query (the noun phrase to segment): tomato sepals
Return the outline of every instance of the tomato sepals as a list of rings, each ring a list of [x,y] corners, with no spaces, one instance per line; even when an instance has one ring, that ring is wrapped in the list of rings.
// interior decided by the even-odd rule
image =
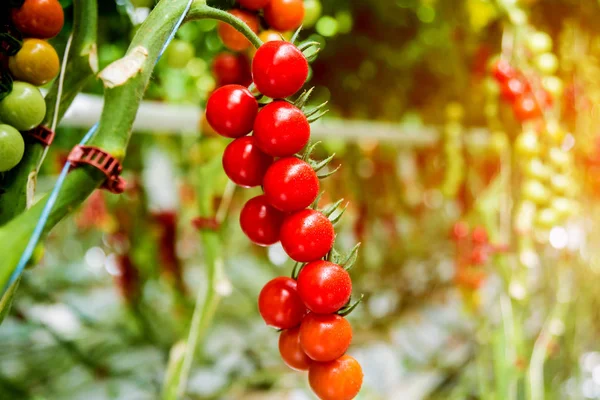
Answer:
[[[304,111],[304,106],[305,108],[306,103],[313,92],[314,91],[314,87],[309,88],[311,89],[306,90],[305,89],[299,97],[295,100],[293,104],[298,108]]]
[[[353,303],[346,306],[337,312],[337,314],[343,317],[347,316],[348,315],[354,311],[358,305],[362,302],[364,298],[364,294],[361,294],[360,298]]]
[[[292,271],[291,277],[293,278],[291,279],[297,280],[299,274],[302,269],[307,263],[296,262]]]
[[[13,80],[11,76],[8,72],[2,71],[0,71],[0,101],[10,94],[12,90],[13,86]]]
[[[291,43],[295,45],[295,43],[297,40],[303,27],[303,25],[300,25],[296,31],[294,33],[291,39],[290,40]],[[283,34],[282,37],[283,39]]]

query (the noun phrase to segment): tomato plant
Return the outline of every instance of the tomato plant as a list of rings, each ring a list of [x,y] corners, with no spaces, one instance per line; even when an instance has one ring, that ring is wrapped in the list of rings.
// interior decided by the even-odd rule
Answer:
[[[352,329],[348,321],[344,318],[336,314],[329,314],[325,315],[310,313],[303,320],[300,329],[300,344],[305,353],[313,360],[319,362],[327,362],[336,360],[346,352],[349,347],[352,340]]]
[[[266,197],[271,205],[280,211],[289,212],[298,211],[307,207],[315,200],[318,195],[320,186],[318,177],[310,165],[306,162],[294,157],[287,157],[275,161],[268,169],[264,176],[263,187]]]
[[[43,97],[39,89],[29,83],[21,82],[15,82],[11,93],[0,102],[0,120],[14,127],[20,131],[24,131],[32,129],[39,125],[42,121],[46,112],[46,105]]]
[[[24,34],[28,36],[43,39],[51,38],[55,36],[62,30],[64,23],[64,12],[62,7],[58,0],[25,0],[24,4],[19,8],[12,9],[12,20],[16,27]]]
[[[271,41],[265,43],[257,50],[252,63],[252,75],[256,86],[260,92],[266,96],[273,98],[283,98],[291,96],[301,89],[307,79],[309,70],[307,59],[298,48],[289,42],[281,41]]]
[[[10,170],[16,166],[22,159],[24,152],[24,141],[19,131],[12,127],[12,126],[0,124],[0,172],[5,172]]]
[[[310,126],[307,119],[304,114],[300,109],[286,101],[281,100],[272,102],[260,110],[255,120],[253,137],[254,135],[257,145],[266,153],[276,157],[282,157],[291,156],[297,153],[305,147],[310,138]]]
[[[265,195],[260,195],[249,200],[244,206],[240,215],[240,224],[242,229],[251,241],[259,245],[264,246],[271,245],[279,241],[279,234],[282,222],[283,222],[284,214],[273,207],[269,204]]]
[[[287,329],[296,327],[300,324],[306,313],[306,308],[302,302],[297,292],[297,285],[295,280],[285,277],[278,277],[267,283],[260,292],[258,302],[259,312],[266,323],[270,326],[279,329]]]
[[[312,363],[309,369],[309,382],[312,389],[321,400],[351,400],[359,393],[363,380],[363,373],[359,363],[353,358],[345,354],[337,360],[325,363]]]
[[[206,117],[209,123],[217,133],[225,137],[232,138],[237,138],[246,135],[252,131],[254,123],[258,110],[258,103],[248,89],[240,85],[226,85],[216,90],[210,97],[207,103],[206,110]]]
[[[309,310],[317,314],[328,314],[336,312],[349,302],[352,291],[352,284],[351,279],[347,271],[339,265],[323,260],[309,263],[303,267],[298,276],[298,293]]]
[[[231,50],[236,51],[242,51],[248,48],[251,44],[245,36],[230,25],[224,22],[220,22],[218,26],[218,33],[225,46]],[[259,29],[259,20],[256,14],[244,10],[234,9],[235,10],[228,11],[234,16],[241,19],[253,32],[257,33]]]
[[[53,46],[46,41],[38,39],[24,39],[22,47],[16,55],[12,56],[9,60],[9,67],[13,77],[19,80],[27,82],[37,86],[42,86],[57,76],[60,68],[60,60]]]
[[[303,350],[300,344],[300,330],[299,326],[294,328],[288,329],[281,332],[278,345],[280,354],[284,362],[291,368],[298,371],[304,371],[308,370],[312,362],[312,361]]]
[[[253,187],[261,185],[266,172],[273,160],[272,157],[262,152],[256,145],[253,137],[243,137],[235,140],[229,144],[225,150],[223,157],[223,167],[228,177],[235,183],[243,187]]]
[[[284,220],[280,233],[280,239],[283,247],[289,256],[296,261],[301,262],[308,262],[317,260],[325,256],[332,249],[335,239],[335,234],[333,226],[327,217],[320,212],[313,210],[302,210],[287,216]]]

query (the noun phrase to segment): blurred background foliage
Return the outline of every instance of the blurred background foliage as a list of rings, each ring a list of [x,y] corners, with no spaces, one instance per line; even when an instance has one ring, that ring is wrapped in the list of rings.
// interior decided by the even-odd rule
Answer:
[[[324,182],[325,202],[341,197],[351,202],[336,243],[347,251],[356,240],[362,242],[361,255],[352,272],[355,290],[366,295],[364,303],[350,317],[356,333],[352,350],[365,369],[365,386],[358,399],[543,399],[600,398],[599,283],[597,172],[584,161],[597,155],[596,100],[600,100],[598,60],[600,4],[594,0],[329,0],[322,3],[322,14],[302,34],[302,39],[320,41],[323,51],[312,66],[311,83],[316,86],[314,104],[329,100],[330,117],[350,123],[379,120],[399,129],[398,140],[373,140],[367,128],[360,140],[346,140],[342,132],[331,131],[318,156],[334,152],[342,170]],[[177,359],[177,343],[187,335],[197,293],[207,289],[207,253],[217,250],[220,268],[214,286],[220,300],[210,326],[196,351],[185,399],[310,399],[304,377],[287,370],[278,358],[276,333],[265,327],[257,312],[256,299],[263,284],[274,276],[288,274],[293,264],[278,245],[265,249],[250,246],[236,222],[243,203],[253,195],[232,190],[220,165],[226,141],[211,134],[205,126],[188,128],[201,134],[175,136],[156,132],[134,135],[125,166],[130,188],[122,197],[96,192],[75,216],[57,227],[38,254],[38,265],[25,275],[11,311],[0,329],[0,399],[166,399],[164,384],[170,361]],[[549,244],[547,230],[512,237],[511,216],[503,215],[506,202],[517,205],[520,177],[506,174],[524,155],[515,142],[522,129],[494,94],[488,71],[490,60],[501,52],[508,30],[517,38],[535,28],[552,36],[566,89],[558,113],[561,126],[577,140],[576,170],[567,190],[577,200],[571,218],[564,225],[570,234],[568,247]],[[212,60],[223,48],[212,20],[186,24],[176,37],[192,46],[195,57],[182,68],[172,68],[176,49],[159,63],[146,96],[147,100],[202,106],[217,83],[211,73]],[[100,1],[99,59],[101,68],[124,55],[130,38],[151,7],[152,0]],[[481,279],[466,281],[457,278],[462,248],[450,233],[458,220],[485,227],[492,243],[508,246],[509,252],[492,256],[481,265]],[[83,134],[75,128],[61,128],[43,172],[40,193],[49,188],[70,147],[70,138]],[[212,217],[224,217],[218,232],[201,232],[191,223],[197,216]],[[54,44],[62,53],[70,28],[70,20]],[[459,121],[460,140],[453,142],[448,124]],[[537,397],[530,392],[541,372],[543,392]],[[102,83],[94,81],[84,92],[102,95]],[[216,5],[228,10],[231,2],[223,1]],[[61,1],[70,16],[70,1]],[[432,136],[425,144],[415,139]]]

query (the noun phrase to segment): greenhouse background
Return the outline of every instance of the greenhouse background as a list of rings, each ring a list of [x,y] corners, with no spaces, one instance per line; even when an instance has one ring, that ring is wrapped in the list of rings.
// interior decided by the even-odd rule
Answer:
[[[335,249],[351,260],[352,297],[340,312],[362,299],[346,318],[352,326],[352,343],[347,353],[360,363],[364,376],[358,400],[479,399],[483,400],[600,399],[600,228],[600,133],[598,126],[600,91],[600,0],[303,0],[302,29],[274,32],[269,10],[249,11],[234,0],[193,1],[177,0],[59,0],[65,15],[62,30],[48,41],[61,59],[57,77],[39,84],[47,106],[43,125],[56,127],[53,143],[43,148],[22,129],[26,152],[13,167],[0,172],[0,284],[0,399],[64,400],[145,399],[315,400],[307,375],[293,370],[282,361],[278,346],[279,330],[266,325],[257,302],[264,285],[277,276],[295,276],[297,266],[284,242],[262,247],[252,243],[240,226],[240,214],[249,200],[261,194],[261,183],[248,190],[235,184],[223,168],[223,154],[231,141],[210,125],[207,102],[218,89],[233,83],[248,87],[262,109],[273,102],[258,95],[253,58],[261,48],[232,49],[224,38],[222,13],[233,10],[256,15],[258,36],[263,42],[293,39],[311,63],[305,90],[315,87],[302,110],[312,119],[324,102],[328,111],[311,125],[314,160],[332,160],[319,171],[328,177],[320,181],[319,208],[337,204]],[[170,7],[190,11],[153,70],[135,90],[140,109],[113,71],[121,60],[137,62],[130,42],[153,35],[152,23],[171,18]],[[95,190],[105,179],[96,171],[88,173],[95,181],[77,186],[74,179],[84,179],[81,166],[63,168],[86,133],[122,161],[123,193]],[[31,242],[43,205],[62,181],[66,183],[39,239]],[[15,4],[0,4],[1,44],[11,43]],[[7,74],[17,89],[13,55],[0,54],[0,93],[4,95]],[[104,124],[125,141],[102,137]],[[0,99],[0,121],[11,126],[6,109]],[[0,158],[9,157],[0,133]],[[36,179],[30,180],[27,168],[40,169]],[[190,18],[204,9],[209,17]],[[58,0],[24,0],[28,3]]]

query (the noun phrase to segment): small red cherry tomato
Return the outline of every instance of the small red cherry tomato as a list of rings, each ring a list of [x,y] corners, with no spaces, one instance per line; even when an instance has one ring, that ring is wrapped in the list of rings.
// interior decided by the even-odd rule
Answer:
[[[344,318],[336,314],[330,314],[324,315],[309,313],[303,320],[300,327],[300,344],[305,353],[314,361],[323,362],[328,362],[337,359],[343,355],[349,347],[352,340],[352,329],[350,323]]]
[[[271,0],[238,0],[238,3],[243,7],[250,10],[259,10],[265,7]]]
[[[304,148],[310,139],[310,125],[305,115],[300,109],[286,101],[281,100],[272,102],[260,110],[255,120],[253,136],[256,138],[257,145],[266,153],[276,157],[283,157],[292,156]]]
[[[326,261],[321,260],[308,263],[302,268],[297,279],[298,292],[304,303],[311,312],[318,314],[328,314],[335,313],[348,303],[352,292],[352,284],[350,276],[346,270],[339,265]]]
[[[317,197],[319,192],[319,180],[315,172],[309,164],[295,157],[286,157],[278,160],[271,165],[264,176],[263,185],[264,192],[270,204],[280,211],[289,212],[298,211],[310,206]]]
[[[502,96],[504,100],[510,102],[514,102],[518,98],[528,91],[527,84],[521,79],[517,77],[514,77],[509,79],[502,84],[501,90]]]
[[[258,301],[259,311],[266,324],[277,329],[288,329],[296,327],[300,324],[306,313],[306,309],[296,290],[296,281],[287,277],[279,277],[272,280],[265,285],[260,293]]]
[[[253,243],[263,246],[269,246],[279,241],[279,234],[284,215],[283,213],[277,210],[268,203],[265,195],[260,195],[249,200],[244,206],[240,215],[240,224],[243,231]]]
[[[264,10],[266,20],[270,27],[282,32],[286,31],[295,30],[301,26],[305,14],[304,1],[302,0],[271,0]]]
[[[253,187],[261,185],[262,181],[267,170],[273,161],[272,157],[263,153],[255,144],[253,137],[243,137],[235,140],[228,145],[225,150],[223,156],[223,167],[228,177],[236,184],[243,187]]]
[[[16,28],[26,36],[33,37],[40,39],[46,39],[54,37],[62,30],[64,23],[64,14],[63,9],[58,0],[25,0],[22,7],[12,9],[12,20]]]
[[[278,345],[280,354],[284,362],[291,368],[298,371],[307,371],[312,361],[301,348],[299,336],[300,328],[296,327],[281,332]]]
[[[335,233],[333,225],[325,215],[315,210],[307,209],[295,213],[288,216],[284,219],[280,233],[280,238],[283,248],[290,257],[296,261],[301,262],[307,262],[319,260],[325,256],[332,248],[335,240]]]
[[[312,363],[309,369],[309,384],[316,395],[322,400],[352,400],[357,396],[361,388],[363,380],[363,373],[360,364],[351,356],[345,355],[334,361],[326,363]]]
[[[451,232],[451,236],[453,240],[457,241],[463,239],[467,237],[469,233],[469,227],[467,223],[462,221],[459,221],[454,224]]]
[[[473,243],[480,245],[484,245],[489,243],[489,238],[487,232],[485,228],[481,226],[478,226],[473,229],[471,236],[472,234],[472,239]]]
[[[243,51],[252,45],[245,36],[230,25],[224,22],[219,22],[218,27],[218,34],[226,47],[233,51]],[[259,29],[259,21],[258,16],[254,13],[239,9],[235,9],[228,12],[239,19],[240,19],[255,33],[257,33]]]
[[[525,94],[516,100],[513,106],[513,111],[515,116],[518,121],[522,122],[533,119],[538,118],[542,115],[540,108],[532,94]]]
[[[515,69],[505,60],[500,59],[493,63],[492,66],[491,71],[495,79],[500,83],[505,82],[516,75]]]
[[[226,85],[213,92],[209,98],[206,108],[206,117],[209,123],[217,133],[225,137],[232,138],[237,138],[246,135],[252,131],[254,122],[258,111],[258,103],[254,97],[247,88],[239,85]]]
[[[473,248],[471,252],[470,259],[471,264],[479,266],[487,264],[487,263],[489,259],[489,252],[484,246],[478,245]]]
[[[250,64],[246,56],[242,54],[237,55],[226,52],[222,52],[215,57],[212,64],[212,71],[218,86],[222,86],[230,84],[238,84],[244,86],[249,86],[252,80],[251,75]]]
[[[263,95],[273,98],[283,98],[291,96],[300,90],[306,81],[309,71],[308,62],[305,57],[299,49],[291,43],[283,41],[271,41],[265,43],[257,50],[252,63],[252,75],[257,88]]]

